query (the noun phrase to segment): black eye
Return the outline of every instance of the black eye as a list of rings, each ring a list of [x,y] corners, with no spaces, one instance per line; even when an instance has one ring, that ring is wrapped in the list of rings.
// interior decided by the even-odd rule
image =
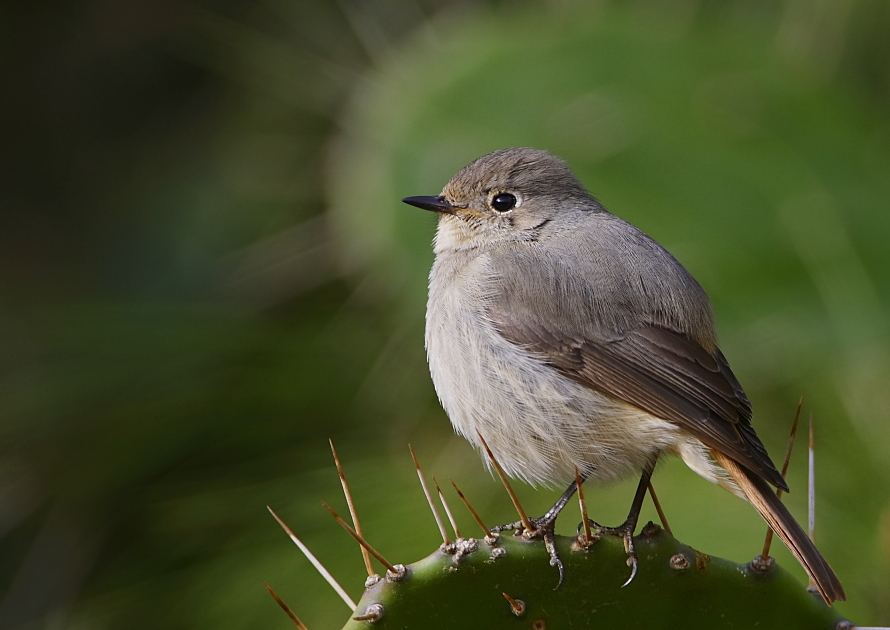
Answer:
[[[508,193],[500,193],[491,200],[491,207],[498,212],[505,212],[510,210],[515,207],[517,201],[515,195]]]

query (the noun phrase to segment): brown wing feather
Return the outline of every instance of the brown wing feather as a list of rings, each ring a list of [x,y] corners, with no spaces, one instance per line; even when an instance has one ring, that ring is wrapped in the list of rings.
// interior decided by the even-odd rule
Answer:
[[[719,350],[713,355],[683,334],[656,326],[647,326],[627,333],[621,338],[604,342],[569,338],[540,326],[531,326],[495,309],[489,313],[502,336],[513,343],[521,345],[570,378],[586,386],[633,405],[651,414],[674,423],[710,447],[725,453],[775,486],[788,490],[787,485],[773,464],[750,424],[751,405]]]

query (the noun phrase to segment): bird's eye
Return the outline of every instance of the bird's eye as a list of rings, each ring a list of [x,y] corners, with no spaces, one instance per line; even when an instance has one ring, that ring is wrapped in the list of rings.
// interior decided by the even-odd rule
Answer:
[[[506,212],[512,209],[516,206],[517,200],[513,194],[507,193],[500,193],[491,200],[491,207],[498,212]]]

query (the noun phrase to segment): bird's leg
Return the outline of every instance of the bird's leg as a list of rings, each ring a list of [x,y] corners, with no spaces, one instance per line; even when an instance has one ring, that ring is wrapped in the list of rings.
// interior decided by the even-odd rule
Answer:
[[[564,566],[555,547],[555,524],[557,517],[577,490],[577,482],[573,481],[555,503],[542,517],[529,519],[533,527],[532,531],[527,531],[521,521],[494,527],[490,531],[495,532],[514,530],[527,539],[542,539],[550,556],[550,565],[558,567],[559,577],[556,589],[562,584],[564,576]],[[605,527],[591,520],[589,524],[596,529],[598,535],[613,535],[622,537],[627,557],[627,563],[632,569],[630,576],[623,586],[630,584],[636,576],[638,569],[638,561],[633,543],[633,536],[641,510],[643,501],[657,461],[656,455],[643,471],[626,521],[618,527]],[[585,474],[581,479],[582,483],[587,478]]]
[[[529,519],[534,529],[530,531],[525,530],[522,521],[494,527],[490,531],[495,532],[514,530],[525,538],[531,539],[542,538],[550,557],[550,565],[558,568],[559,578],[556,589],[562,584],[564,576],[564,566],[558,554],[555,543],[555,523],[558,516],[577,490],[577,482],[573,481],[556,502],[542,517]],[[582,474],[581,478],[582,484],[586,476]]]
[[[656,457],[646,467],[643,471],[626,521],[618,527],[605,527],[595,523],[591,523],[600,535],[617,535],[623,538],[625,550],[627,555],[627,563],[632,569],[631,575],[622,587],[630,584],[636,576],[638,569],[638,561],[633,544],[633,536],[648,486],[655,467]]]

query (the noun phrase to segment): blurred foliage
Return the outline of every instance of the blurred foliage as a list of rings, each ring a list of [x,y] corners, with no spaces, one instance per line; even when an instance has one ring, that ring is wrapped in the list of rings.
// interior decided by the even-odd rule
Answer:
[[[778,458],[798,395],[816,418],[819,542],[851,595],[841,614],[864,624],[890,624],[889,390],[890,194],[890,9],[880,0],[835,2],[661,1],[513,3],[447,0],[194,2],[22,2],[0,10],[0,57],[3,69],[0,205],[0,628],[194,628],[287,627],[289,623],[261,585],[268,581],[313,629],[342,626],[346,609],[264,512],[270,503],[357,598],[363,581],[359,553],[318,504],[340,493],[325,439],[337,441],[370,540],[393,561],[414,561],[434,549],[437,534],[421,502],[405,444],[411,440],[429,473],[454,477],[491,523],[511,520],[509,504],[464,442],[453,437],[428,380],[422,343],[424,289],[435,219],[397,202],[403,195],[436,194],[455,171],[482,153],[505,146],[534,145],[563,155],[606,206],[663,242],[699,278],[714,300],[724,350],[755,404],[757,430]],[[676,535],[696,548],[742,562],[755,555],[765,530],[752,508],[667,461],[655,479]],[[617,523],[627,506],[632,484],[588,491],[598,521]],[[798,445],[788,504],[805,515],[803,447]],[[530,513],[545,510],[554,492],[519,489]],[[802,577],[789,554],[775,550],[780,563]]]

